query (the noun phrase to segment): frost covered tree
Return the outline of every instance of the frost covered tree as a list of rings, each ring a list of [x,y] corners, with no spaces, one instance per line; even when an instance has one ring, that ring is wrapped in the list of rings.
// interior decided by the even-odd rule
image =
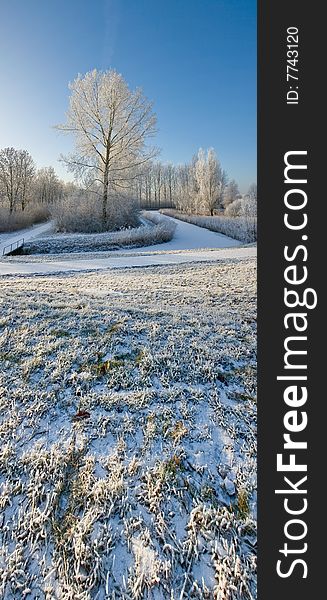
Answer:
[[[257,218],[257,185],[254,183],[250,185],[250,186],[248,191],[243,200],[242,207],[242,213],[245,217],[252,218]]]
[[[214,214],[214,210],[222,206],[223,197],[227,182],[227,174],[222,168],[213,149],[211,148],[207,151],[207,155],[201,148],[199,151],[194,166],[195,179],[197,188],[198,203],[199,207],[212,215]]]
[[[195,160],[193,158],[193,169],[195,181],[195,190],[198,200],[197,204],[201,206],[206,204],[207,194],[207,171],[206,158],[204,150],[200,148],[196,157]]]
[[[31,188],[35,174],[35,164],[32,157],[27,150],[18,150],[12,147],[8,147],[0,150],[0,188],[2,197],[8,202],[10,214],[19,206],[23,212],[29,199]]]
[[[75,153],[63,158],[69,169],[78,178],[87,177],[90,186],[95,183],[101,186],[103,225],[107,222],[109,194],[111,190],[130,187],[134,179],[139,176],[139,168],[153,158],[156,153],[155,149],[147,146],[147,140],[155,133],[156,117],[152,109],[152,103],[148,101],[139,88],[131,91],[122,76],[114,70],[102,72],[94,69],[83,76],[79,75],[69,86],[71,91],[70,101],[66,124],[58,125],[57,129],[75,135]]]
[[[237,199],[240,198],[240,194],[239,190],[238,185],[235,180],[231,180],[226,187],[223,200],[223,204],[226,210],[226,207]]]
[[[225,216],[230,217],[240,217],[243,211],[243,206],[244,200],[241,198],[236,198],[235,200],[227,205],[225,209]]]
[[[241,216],[243,217],[248,239],[252,241],[256,240],[257,232],[257,201],[255,197],[247,195],[244,198],[242,202]]]

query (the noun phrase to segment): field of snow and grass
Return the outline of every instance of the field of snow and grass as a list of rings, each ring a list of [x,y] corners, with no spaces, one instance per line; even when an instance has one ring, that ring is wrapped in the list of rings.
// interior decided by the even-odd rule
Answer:
[[[34,260],[34,257],[46,255],[50,257],[56,257],[68,259],[74,259],[79,256],[99,253],[98,258],[102,252],[104,256],[109,256],[117,250],[136,249],[155,251],[174,251],[194,249],[223,248],[241,246],[240,242],[226,235],[211,231],[167,216],[163,216],[157,211],[142,211],[140,227],[113,232],[87,234],[73,233],[66,234],[60,233],[49,235],[41,232],[41,227],[46,227],[51,230],[56,226],[53,221],[32,230],[25,237],[25,243],[20,255],[29,257],[28,260]],[[22,233],[6,239],[6,243],[22,237]],[[39,229],[41,234],[36,235]],[[0,237],[0,250],[1,248],[1,235]]]
[[[125,247],[138,247],[152,245],[169,241],[172,239],[176,226],[172,219],[162,218],[159,222],[153,225],[142,225],[138,227],[114,232],[78,234],[80,233],[68,234],[59,233],[33,240],[27,242],[22,250],[22,254],[55,254],[85,252],[92,252],[113,250]]]
[[[2,279],[1,356],[3,367],[1,387],[1,521],[0,596],[7,600],[30,599],[63,600],[214,598],[218,600],[248,600],[256,597],[256,343],[255,260],[245,259],[198,265],[194,264],[115,270],[97,273]]]

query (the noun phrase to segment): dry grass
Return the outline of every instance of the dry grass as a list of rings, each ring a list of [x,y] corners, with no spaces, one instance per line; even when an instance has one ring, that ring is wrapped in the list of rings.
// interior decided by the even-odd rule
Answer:
[[[29,227],[34,224],[46,221],[49,217],[49,207],[42,205],[36,205],[27,206],[27,207],[23,212],[20,210],[14,211],[11,215],[8,209],[0,207],[0,233],[15,231]]]
[[[2,442],[0,463],[1,556],[0,567],[0,596],[5,600],[37,598],[49,600],[88,600],[158,598],[234,600],[250,600],[256,598],[255,517],[256,443],[256,350],[255,263],[251,260],[205,265],[185,265],[66,276],[2,278],[1,355],[4,368],[0,385],[0,431]],[[225,483],[227,479],[235,485],[235,494],[228,495]]]

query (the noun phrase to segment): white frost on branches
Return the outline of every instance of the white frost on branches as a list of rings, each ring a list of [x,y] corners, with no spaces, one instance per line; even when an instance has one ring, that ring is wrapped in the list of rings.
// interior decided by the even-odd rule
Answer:
[[[152,110],[152,103],[145,98],[140,88],[131,91],[122,76],[114,70],[103,72],[94,69],[83,76],[79,75],[70,85],[71,95],[66,124],[58,125],[57,129],[75,135],[75,153],[62,158],[79,179],[86,176],[90,187],[96,183],[102,194],[102,217],[105,224],[107,219],[108,199],[111,190],[130,187],[133,180],[139,176],[139,168],[155,156],[156,150],[146,145],[147,139],[155,133],[156,117]]]

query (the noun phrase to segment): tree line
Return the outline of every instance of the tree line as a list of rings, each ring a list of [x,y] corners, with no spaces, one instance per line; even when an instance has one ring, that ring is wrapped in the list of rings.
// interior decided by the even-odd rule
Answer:
[[[34,160],[28,151],[9,147],[0,150],[0,199],[1,205],[8,208],[10,214],[19,211],[24,212],[29,205],[41,204],[49,207],[77,188],[73,183],[66,183],[60,180],[52,166],[37,169]]]
[[[139,175],[134,184],[134,193],[141,207],[147,209],[173,208],[185,212],[210,215],[223,213],[229,205],[242,198],[236,180],[229,180],[226,172],[222,168],[213,148],[206,152],[201,149],[193,158],[191,162],[180,165],[165,164],[158,161],[150,164]]]

